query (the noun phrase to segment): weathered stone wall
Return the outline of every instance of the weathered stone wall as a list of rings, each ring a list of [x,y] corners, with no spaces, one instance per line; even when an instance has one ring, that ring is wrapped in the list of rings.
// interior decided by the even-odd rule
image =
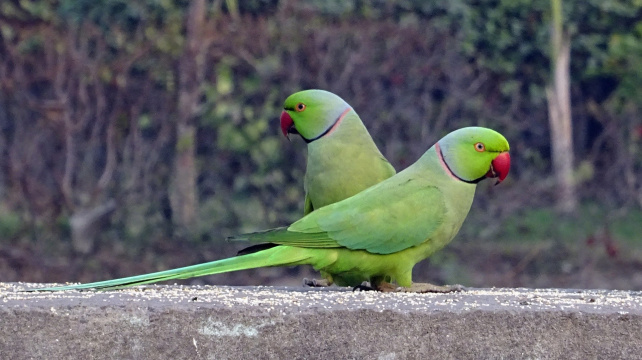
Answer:
[[[201,287],[155,286],[142,289],[108,292],[26,293],[19,290],[36,284],[0,284],[0,359],[470,359],[545,359],[549,358],[568,359],[639,359],[642,355],[642,292],[587,290],[476,289],[454,294],[386,294],[370,292],[353,292],[340,288],[318,289],[260,287]]]

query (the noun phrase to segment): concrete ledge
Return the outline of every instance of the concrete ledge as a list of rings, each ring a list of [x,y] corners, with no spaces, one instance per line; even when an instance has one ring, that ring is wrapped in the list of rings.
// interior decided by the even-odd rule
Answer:
[[[642,356],[642,292],[587,290],[476,289],[454,294],[386,294],[367,292],[351,292],[344,288],[314,289],[274,287],[153,286],[142,289],[107,292],[25,293],[18,290],[41,285],[33,284],[0,283],[0,359],[451,359],[482,358],[637,359]]]

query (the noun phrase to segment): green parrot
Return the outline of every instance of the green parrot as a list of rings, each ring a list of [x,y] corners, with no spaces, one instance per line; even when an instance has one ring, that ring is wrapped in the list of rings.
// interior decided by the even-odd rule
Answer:
[[[451,132],[436,143],[416,162],[403,171],[351,197],[315,210],[289,226],[236,236],[229,240],[243,240],[258,244],[269,243],[270,247],[252,253],[202,264],[137,276],[85,284],[36,289],[47,291],[78,289],[116,289],[131,286],[261,267],[309,264],[321,273],[324,278],[339,285],[359,287],[366,280],[373,289],[385,291],[397,290],[392,281],[404,288],[414,289],[411,277],[414,265],[449,243],[458,232],[470,209],[477,183],[488,177],[497,178],[497,184],[504,180],[510,168],[509,144],[502,135],[490,129],[479,127],[468,127]],[[416,291],[431,290],[418,287]]]
[[[358,115],[342,98],[328,91],[312,89],[298,92],[291,95],[285,100],[284,109],[280,118],[282,132],[287,138],[289,134],[299,134],[308,145],[307,166],[304,181],[304,186],[306,193],[304,209],[305,216],[314,210],[350,197],[394,175],[396,171],[380,152]]]

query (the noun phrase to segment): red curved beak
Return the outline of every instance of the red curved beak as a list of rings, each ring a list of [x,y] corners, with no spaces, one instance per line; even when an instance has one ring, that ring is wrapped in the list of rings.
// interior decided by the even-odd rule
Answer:
[[[491,167],[486,176],[494,178],[498,178],[496,185],[500,183],[505,179],[509,172],[510,168],[510,156],[508,152],[501,152],[491,163]]]
[[[290,115],[285,111],[283,111],[280,118],[280,123],[283,134],[289,141],[289,137],[288,135],[294,131],[292,130],[296,131],[294,127],[294,123]]]

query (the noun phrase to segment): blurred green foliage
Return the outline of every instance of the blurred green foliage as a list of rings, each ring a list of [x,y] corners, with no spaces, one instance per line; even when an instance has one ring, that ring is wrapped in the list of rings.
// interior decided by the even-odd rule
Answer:
[[[632,245],[639,244],[642,231],[642,212],[638,209],[632,209],[620,214],[604,214],[604,207],[596,203],[583,203],[577,213],[569,217],[559,217],[552,208],[534,208],[521,210],[503,220],[504,224],[501,229],[502,239],[507,242],[526,243],[534,244],[543,240],[552,241],[561,241],[567,243],[572,243],[586,239],[592,235],[601,232],[606,226],[615,238]]]

